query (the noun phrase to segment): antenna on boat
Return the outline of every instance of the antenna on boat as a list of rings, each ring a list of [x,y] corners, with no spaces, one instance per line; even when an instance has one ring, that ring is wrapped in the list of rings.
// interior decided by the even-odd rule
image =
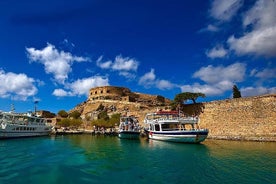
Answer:
[[[38,100],[35,100],[34,103],[34,114],[36,114],[37,108]]]

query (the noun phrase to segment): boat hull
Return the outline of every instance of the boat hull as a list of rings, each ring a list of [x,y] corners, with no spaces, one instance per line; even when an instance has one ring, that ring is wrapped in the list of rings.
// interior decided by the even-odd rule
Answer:
[[[165,141],[173,142],[186,143],[199,143],[203,141],[207,138],[208,134],[208,131],[206,130],[199,130],[195,131],[173,131],[163,132],[149,131],[148,134],[148,138],[151,139]]]
[[[5,132],[1,131],[0,134],[0,139],[16,138],[25,137],[33,137],[42,136],[46,136],[50,134],[50,132],[32,132],[34,133],[27,132],[23,133],[25,132]]]
[[[36,126],[20,125],[11,124],[4,126],[0,127],[0,139],[16,138],[25,137],[29,137],[44,136],[49,135],[51,132],[51,127],[49,126]]]
[[[120,131],[118,135],[119,138],[124,139],[139,139],[140,135],[140,132],[134,131]]]

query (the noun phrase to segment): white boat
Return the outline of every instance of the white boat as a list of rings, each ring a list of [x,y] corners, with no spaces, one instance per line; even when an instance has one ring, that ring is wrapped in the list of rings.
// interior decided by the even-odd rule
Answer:
[[[120,117],[119,132],[118,137],[124,139],[139,139],[140,135],[140,126],[138,120],[133,116],[122,116]]]
[[[208,134],[208,129],[200,129],[198,124],[200,118],[196,117],[185,116],[177,111],[159,111],[155,113],[148,113],[145,117],[144,123],[147,127],[145,129],[149,139],[153,139],[158,140],[175,142],[190,143],[199,143],[203,141],[207,138]]]
[[[30,114],[25,114],[10,112],[0,112],[0,139],[8,138],[27,137],[42,136],[49,135],[49,134],[52,130],[52,126],[48,125],[48,124],[45,118],[41,118],[39,117],[33,116]]]

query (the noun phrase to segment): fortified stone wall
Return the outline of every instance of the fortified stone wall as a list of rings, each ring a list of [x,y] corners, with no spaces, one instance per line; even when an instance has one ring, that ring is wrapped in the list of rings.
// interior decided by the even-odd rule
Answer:
[[[101,86],[103,87],[98,87],[90,89],[90,91],[89,96],[87,101],[104,100],[113,100],[129,102],[134,102],[143,103],[149,105],[156,105],[165,104],[169,103],[170,100],[166,99],[163,97],[159,95],[152,95],[133,92],[132,92],[127,88],[123,87],[109,86]]]
[[[276,94],[262,96],[243,98],[239,98],[226,100],[216,101],[205,103],[186,105],[183,111],[189,114],[195,114],[199,115],[200,119],[200,127],[209,129],[209,138],[243,140],[270,141],[276,141]]]
[[[163,97],[159,95],[152,95],[140,93],[132,92],[127,88],[123,87],[109,86],[104,86],[102,87],[98,87],[90,89],[90,94],[88,100],[76,106],[73,110],[78,110],[81,114],[81,118],[89,118],[93,119],[97,117],[98,110],[99,106],[103,106],[110,116],[113,113],[123,113],[121,114],[130,113],[139,117],[140,121],[146,115],[140,115],[153,109],[155,110],[158,106],[164,107],[170,105],[170,100]]]
[[[120,87],[108,86],[104,86],[102,87],[98,87],[90,89],[90,94],[88,100],[92,100],[90,101],[97,100],[111,99],[116,100],[121,100],[121,97],[125,96],[129,96],[131,93],[131,92],[128,88]]]

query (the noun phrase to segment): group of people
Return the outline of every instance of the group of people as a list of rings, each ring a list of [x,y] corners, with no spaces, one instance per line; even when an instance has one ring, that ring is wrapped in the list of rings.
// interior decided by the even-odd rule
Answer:
[[[139,130],[140,126],[138,120],[136,119],[134,119],[130,117],[125,117],[127,118],[122,118],[120,123],[120,127],[118,127],[122,130],[129,131],[135,131]]]

